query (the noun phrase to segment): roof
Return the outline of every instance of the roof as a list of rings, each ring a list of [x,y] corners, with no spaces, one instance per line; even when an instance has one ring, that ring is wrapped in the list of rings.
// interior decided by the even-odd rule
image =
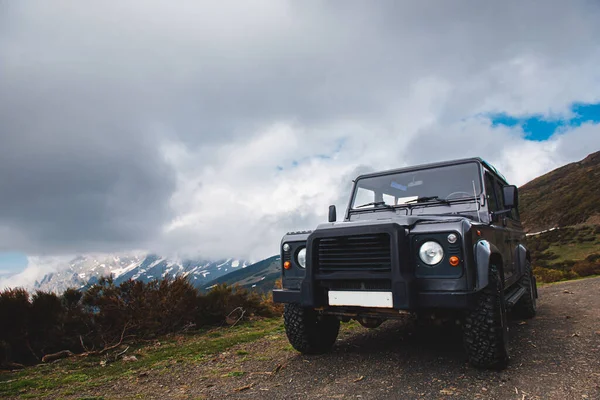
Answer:
[[[397,173],[407,172],[430,168],[440,167],[461,164],[469,162],[476,162],[483,165],[507,183],[506,179],[493,165],[479,157],[472,157],[470,158],[466,158],[423,164],[415,165],[401,168],[382,171],[359,175],[355,180],[372,177]]]

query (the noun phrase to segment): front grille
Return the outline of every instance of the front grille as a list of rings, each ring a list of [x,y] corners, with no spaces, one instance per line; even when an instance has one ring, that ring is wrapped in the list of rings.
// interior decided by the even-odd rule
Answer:
[[[388,280],[367,280],[361,281],[357,280],[353,280],[325,281],[321,282],[321,285],[326,287],[331,290],[368,290],[366,291],[375,290],[391,290],[391,282],[388,278]]]
[[[347,271],[359,271],[391,272],[391,256],[390,239],[389,235],[385,233],[379,234],[359,235],[323,238],[318,239],[316,247],[316,260],[317,268],[322,272]]]

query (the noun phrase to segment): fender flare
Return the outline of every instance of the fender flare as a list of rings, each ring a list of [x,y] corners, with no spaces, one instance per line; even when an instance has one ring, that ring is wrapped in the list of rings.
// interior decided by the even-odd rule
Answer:
[[[486,240],[480,240],[475,244],[474,249],[475,260],[477,269],[477,272],[475,284],[475,291],[480,291],[488,285],[489,281],[489,269],[491,262],[492,255],[496,254],[501,257],[501,253],[495,245]]]
[[[528,250],[521,244],[520,243],[516,250],[517,256],[519,272],[520,277],[525,271],[525,264],[526,266],[528,260],[530,260],[530,256]]]

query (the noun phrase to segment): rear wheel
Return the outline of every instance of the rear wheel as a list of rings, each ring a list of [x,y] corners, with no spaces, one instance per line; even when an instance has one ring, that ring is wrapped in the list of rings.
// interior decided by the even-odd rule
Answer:
[[[284,310],[284,323],[287,337],[291,345],[298,351],[304,354],[322,354],[327,352],[333,347],[338,335],[340,326],[340,322],[335,316],[319,315],[315,310],[308,308],[304,308],[297,304],[286,304]]]
[[[478,368],[503,369],[508,365],[509,358],[508,349],[508,324],[503,289],[503,284],[499,273],[496,267],[492,266],[489,273],[489,285],[479,293],[478,303],[475,309],[469,312],[465,319],[463,335],[464,343],[470,364]]]
[[[513,311],[515,315],[521,318],[529,319],[535,317],[537,308],[536,296],[537,298],[536,289],[536,283],[534,275],[533,275],[530,262],[528,261],[525,268],[525,272],[520,281],[520,285],[526,289],[526,292],[513,307]]]

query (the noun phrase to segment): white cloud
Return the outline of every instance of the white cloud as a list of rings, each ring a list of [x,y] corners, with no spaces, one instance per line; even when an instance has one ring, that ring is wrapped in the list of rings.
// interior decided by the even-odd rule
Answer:
[[[28,289],[32,289],[35,281],[43,278],[46,274],[54,272],[64,268],[73,257],[71,256],[29,256],[27,267],[19,273],[4,277],[0,277],[0,291],[6,288],[22,287]]]

